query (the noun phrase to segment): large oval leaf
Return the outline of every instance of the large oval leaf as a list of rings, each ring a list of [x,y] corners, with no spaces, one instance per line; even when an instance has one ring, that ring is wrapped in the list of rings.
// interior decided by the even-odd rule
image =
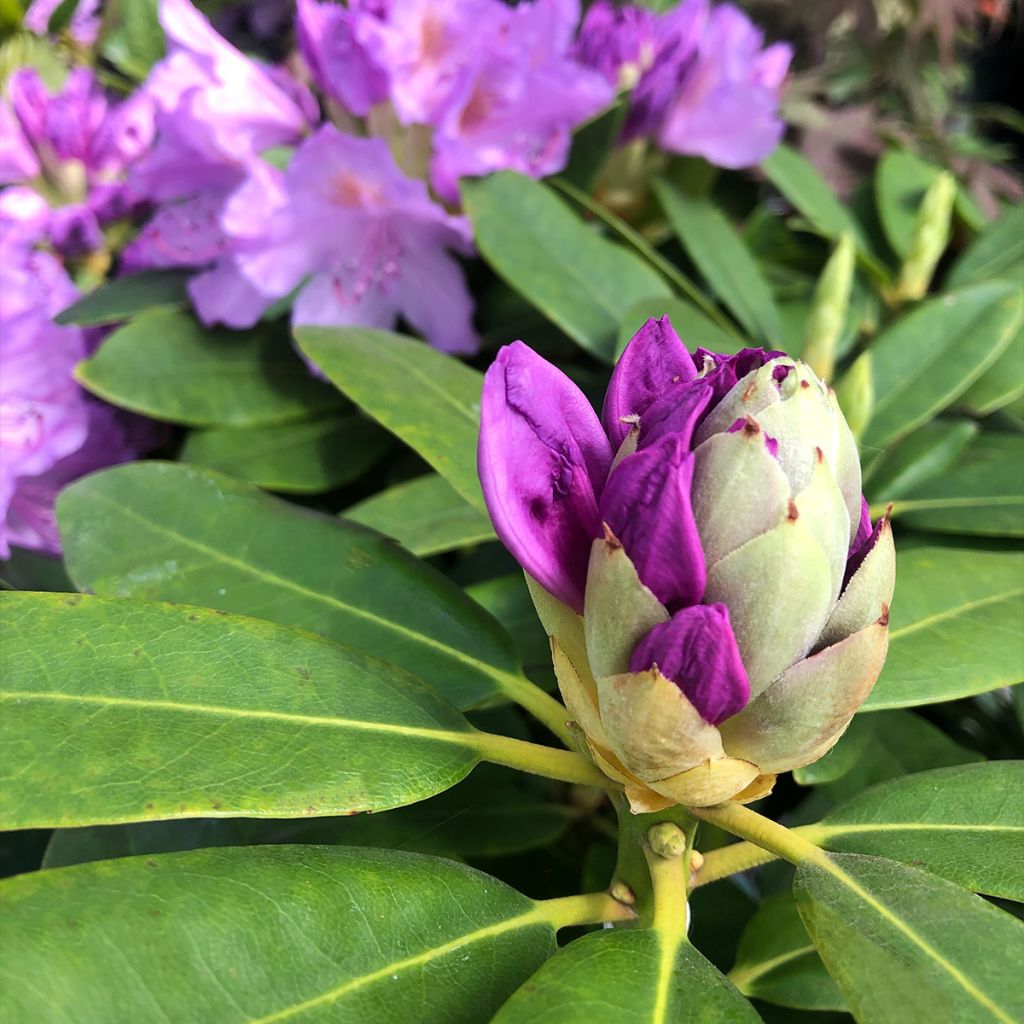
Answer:
[[[223,846],[305,843],[383,848],[433,854],[451,858],[505,856],[546,846],[562,837],[579,814],[575,809],[543,799],[549,783],[484,763],[458,785],[434,797],[407,806],[375,813],[300,819],[190,819],[57,829],[47,846],[43,867],[52,868],[104,859]]]
[[[1007,347],[999,357],[957,400],[957,406],[976,416],[984,417],[1024,396],[1024,327],[1019,327]]]
[[[459,495],[444,478],[433,473],[394,486],[347,509],[342,513],[345,518],[363,524],[395,538],[414,554],[427,556],[496,539],[490,521],[486,515]]]
[[[710,963],[688,943],[670,944],[655,930],[614,930],[593,933],[571,943],[550,960],[506,1003],[492,1021],[497,1024],[658,1024],[758,1024],[758,1014]]]
[[[123,1024],[162,1020],[183,1024],[357,1021],[361,1024],[392,1024],[399,1019],[424,1024],[479,1024],[554,950],[554,934],[538,905],[494,879],[453,862],[399,852],[310,847],[262,847],[132,858],[21,876],[4,884],[2,1005],[9,1024]]]
[[[476,244],[485,260],[508,283],[584,349],[606,362],[611,362],[622,311],[642,300],[671,293],[662,278],[632,253],[606,239],[583,221],[546,186],[511,171],[461,182],[463,203],[473,225]]]
[[[278,425],[247,428],[218,428],[194,431],[187,438],[180,454],[182,461],[207,466],[268,489],[287,493],[312,494],[328,491],[357,479],[378,461],[393,443],[392,439],[373,422],[358,414],[345,414]]]
[[[980,693],[1020,681],[1021,663],[1020,628],[1024,591],[1024,553],[1012,551],[987,551],[964,548],[927,546],[899,552],[897,559],[897,582],[890,620],[890,647],[880,679],[864,704],[865,710],[933,703]]]
[[[951,533],[1024,537],[1024,435],[1007,433],[982,433],[957,459],[953,466],[912,491],[894,504],[893,515],[911,527],[926,530]]]
[[[736,963],[727,976],[746,996],[795,1009],[843,1012],[846,1004],[835,982],[826,970],[808,934],[790,891],[784,891],[764,901],[746,927],[740,939]]]
[[[1010,282],[990,281],[926,301],[883,332],[871,347],[871,371],[875,399],[873,415],[861,441],[863,449],[880,448],[906,434],[956,400],[996,360],[1011,341],[1023,316],[1020,289]]]
[[[313,631],[408,669],[465,708],[495,694],[520,672],[512,642],[496,622],[446,577],[381,536],[361,526],[301,509],[223,476],[180,464],[149,462],[117,467],[81,480],[63,492],[57,504],[69,572],[78,587],[101,595],[182,601],[265,618]]]
[[[457,783],[476,764],[475,732],[456,710],[404,671],[302,631],[189,606],[55,594],[3,593],[4,623],[0,646],[3,745],[13,769],[3,783],[0,828],[59,827],[196,816],[311,816],[395,807],[431,796]]]
[[[1024,258],[1024,205],[1017,205],[1005,211],[1001,217],[977,236],[953,266],[945,283],[950,288],[991,279],[995,277],[1002,277],[1019,282],[1021,262]]]
[[[850,854],[829,854],[827,867],[809,862],[799,865],[794,888],[798,907],[810,935],[859,1024],[905,1024],[909,1021],[995,1022],[1011,1024],[1024,1018],[1024,989],[1019,982],[1019,966],[1024,960],[1024,923],[986,901],[924,871],[879,858]]]
[[[476,469],[476,453],[483,377],[479,372],[417,340],[385,331],[357,328],[300,327],[295,336],[302,351],[355,403],[417,452],[469,502],[483,511],[484,506]]]
[[[89,326],[114,323],[130,319],[143,313],[161,310],[177,310],[186,308],[189,302],[185,284],[193,272],[172,269],[146,271],[113,279],[90,292],[55,317],[56,323]]]
[[[729,308],[750,335],[768,347],[777,346],[781,335],[778,311],[770,290],[753,256],[723,213],[706,198],[687,195],[663,179],[655,183],[656,194],[677,235],[709,285],[724,305]]]
[[[206,330],[189,313],[169,311],[142,315],[108,337],[94,356],[79,365],[75,374],[86,388],[107,401],[158,419],[193,426],[252,426],[294,421],[341,404],[338,395],[325,383],[315,379],[290,347],[286,335],[270,325],[243,332],[218,329]]]
[[[951,466],[956,458],[978,433],[978,425],[965,417],[935,419],[927,422],[895,444],[886,447],[871,463],[864,476],[865,495],[877,506],[874,512],[876,518],[889,502],[904,497]]]
[[[808,837],[834,851],[876,854],[921,867],[971,890],[1024,902],[1024,761],[1002,761],[941,768],[895,779],[870,789],[829,813],[820,823],[807,830]]]

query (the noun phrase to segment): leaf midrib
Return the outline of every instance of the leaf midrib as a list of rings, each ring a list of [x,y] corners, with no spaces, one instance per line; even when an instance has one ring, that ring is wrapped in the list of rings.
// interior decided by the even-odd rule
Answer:
[[[891,631],[889,636],[890,642],[907,635],[945,620],[956,617],[979,608],[1005,601],[1024,594],[1024,587],[1012,590],[978,599],[935,613],[917,621]]]
[[[339,609],[348,614],[374,623],[402,636],[411,638],[479,670],[500,684],[518,677],[412,629],[382,618],[354,605],[348,604],[328,594],[317,592],[297,582],[263,568],[257,568],[143,516],[128,506],[117,502],[103,494],[94,492],[90,500],[101,500],[117,507],[120,514],[129,516],[155,532],[219,561],[236,568],[244,574],[291,590],[303,596]]]

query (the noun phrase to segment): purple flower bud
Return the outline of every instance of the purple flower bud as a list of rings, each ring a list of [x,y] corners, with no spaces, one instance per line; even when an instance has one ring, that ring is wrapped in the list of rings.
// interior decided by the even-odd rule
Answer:
[[[690,448],[694,432],[712,402],[714,391],[703,379],[675,387],[653,402],[641,418],[638,442],[638,448],[649,447],[668,434],[677,434],[685,447]]]
[[[868,540],[872,535],[872,525],[870,515],[869,506],[866,499],[862,494],[861,499],[861,512],[860,519],[856,534],[850,548],[850,553],[851,557],[859,553],[860,549]]]
[[[566,376],[519,341],[501,349],[484,379],[478,465],[485,500],[497,534],[526,571],[554,596],[581,613],[591,543],[601,534],[597,502],[613,456],[597,416],[582,393]]]
[[[625,549],[641,580],[670,611],[700,601],[706,584],[705,560],[692,510],[690,496],[695,458],[679,434],[668,434],[661,441],[625,458],[610,476],[601,500],[601,518]]]
[[[613,372],[605,397],[602,413],[602,422],[614,449],[618,448],[628,433],[630,425],[626,418],[640,415],[673,384],[691,382],[697,375],[692,360],[667,317],[649,319],[626,346]]]
[[[861,566],[876,544],[888,519],[888,513],[879,518],[872,528],[868,504],[862,496],[862,513],[860,523],[847,562],[842,586],[844,590],[849,581]]]
[[[654,626],[634,650],[630,660],[630,672],[645,671],[656,665],[662,675],[674,682],[707,722],[717,725],[744,708],[750,699],[750,686],[731,625],[727,607],[721,603],[683,608],[676,612],[670,621]]]
[[[579,62],[598,71],[613,85],[621,82],[627,69],[634,69],[633,73],[638,74],[653,57],[654,37],[657,15],[652,11],[630,5],[615,6],[607,0],[597,0],[588,9],[580,28],[573,54]]]

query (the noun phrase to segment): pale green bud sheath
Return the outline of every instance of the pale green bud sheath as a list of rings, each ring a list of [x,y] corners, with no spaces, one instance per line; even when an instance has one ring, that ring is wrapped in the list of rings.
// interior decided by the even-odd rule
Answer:
[[[950,173],[944,171],[932,183],[926,191],[918,211],[909,252],[901,270],[894,296],[898,302],[919,299],[926,294],[936,267],[948,243],[952,213],[956,195],[956,181]]]
[[[836,349],[848,312],[856,258],[855,244],[851,232],[844,232],[825,266],[817,283],[806,326],[803,359],[822,380],[828,381],[832,379],[835,367]]]

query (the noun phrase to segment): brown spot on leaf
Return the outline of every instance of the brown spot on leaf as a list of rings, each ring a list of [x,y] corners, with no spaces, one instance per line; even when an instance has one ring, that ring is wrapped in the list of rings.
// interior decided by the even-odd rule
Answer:
[[[312,677],[309,669],[303,666],[296,666],[295,670],[298,676],[303,680],[308,680]]]
[[[193,612],[188,615],[188,621],[194,623],[199,621],[199,616]]]

